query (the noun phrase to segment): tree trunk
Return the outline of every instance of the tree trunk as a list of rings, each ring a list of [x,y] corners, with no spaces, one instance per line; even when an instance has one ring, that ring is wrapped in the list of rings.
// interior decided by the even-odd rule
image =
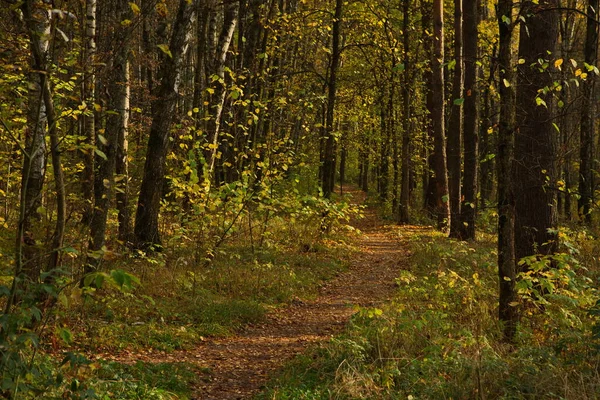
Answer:
[[[583,90],[581,110],[580,137],[579,197],[578,204],[578,211],[580,216],[580,220],[585,220],[589,225],[592,221],[591,206],[593,201],[594,185],[593,179],[594,173],[592,164],[594,157],[595,117],[595,113],[596,103],[594,99],[595,93],[595,73],[591,72],[583,83]],[[588,0],[587,9],[587,18],[586,35],[584,51],[585,63],[591,66],[596,66],[597,51],[598,29],[597,24],[598,8],[600,4],[599,0]]]
[[[547,87],[552,89],[553,79],[549,68],[541,70],[538,60],[546,60],[555,50],[558,37],[558,23],[557,0],[540,0],[539,5],[529,1],[522,5],[522,15],[528,15],[525,22],[521,22],[521,32],[519,46],[519,57],[526,61],[518,67],[517,109],[519,125],[515,135],[515,158],[513,176],[515,199],[515,253],[517,260],[537,253],[550,254],[556,249],[556,235],[548,231],[557,224],[555,179],[556,175],[555,162],[557,132],[553,126],[553,116],[552,94],[544,95],[538,91]]]
[[[116,156],[116,166],[115,170],[118,181],[116,185],[116,205],[118,212],[118,238],[126,245],[133,242],[133,234],[131,218],[131,213],[129,207],[129,183],[130,179],[128,161],[128,138],[130,103],[130,79],[129,62],[125,59],[124,83],[120,93],[123,97],[121,101],[123,108],[119,110],[120,118],[120,126],[118,130]]]
[[[216,101],[214,108],[214,112],[211,117],[209,129],[209,141],[212,149],[209,164],[209,176],[213,176],[219,145],[219,137],[222,115],[227,92],[225,72],[225,65],[228,51],[232,41],[236,25],[237,25],[239,7],[234,3],[225,6],[223,26],[220,34],[216,51],[216,56],[212,71],[219,78],[216,82],[214,97]]]
[[[434,43],[433,50],[432,67],[433,89],[432,117],[434,140],[434,151],[433,155],[434,159],[435,185],[435,212],[439,229],[446,230],[450,222],[450,214],[448,196],[448,175],[446,153],[445,122],[444,113],[444,66],[444,35],[443,0],[434,0],[433,7],[433,11],[434,33],[433,38]]]
[[[169,147],[169,133],[175,110],[178,94],[178,79],[181,69],[183,58],[187,49],[189,33],[189,28],[195,9],[194,5],[186,0],[180,0],[177,16],[173,24],[173,29],[169,47],[171,56],[163,55],[160,73],[160,85],[157,91],[157,96],[152,103],[152,120],[145,162],[144,171],[137,207],[134,232],[137,247],[143,249],[149,249],[154,245],[161,245],[158,227],[158,220],[163,182],[165,175],[165,162]]]
[[[94,152],[93,148],[95,145],[95,110],[94,106],[96,102],[95,93],[95,87],[96,83],[95,74],[96,40],[96,0],[86,0],[85,31],[84,64],[85,63],[82,88],[82,99],[87,103],[86,112],[83,116],[82,126],[85,146],[83,149],[83,160],[84,168],[82,174],[82,193],[84,204],[82,215],[82,223],[86,224],[90,222],[93,213],[94,179]]]
[[[511,178],[513,158],[515,122],[515,104],[516,94],[514,88],[512,45],[512,34],[514,27],[512,20],[512,14],[513,0],[499,0],[498,5],[499,43],[499,50],[498,59],[501,82],[499,86],[500,98],[500,117],[497,162],[498,188],[498,262],[499,284],[499,319],[504,325],[504,338],[508,341],[512,341],[516,333],[516,329],[519,318],[518,308],[514,305],[517,300],[515,287],[516,271],[515,246],[515,202]]]
[[[409,50],[411,37],[409,33],[410,31],[409,22],[410,0],[405,0],[403,4],[403,28],[404,74],[404,87],[402,91],[403,100],[402,133],[402,159],[401,182],[399,209],[399,223],[407,225],[410,221],[409,209],[410,197],[410,171],[411,165],[410,142],[410,119],[411,115],[410,98],[410,80],[412,69]]]
[[[97,137],[97,148],[103,152],[101,156],[96,157],[97,168],[94,189],[94,211],[90,227],[90,234],[89,251],[91,255],[87,261],[85,272],[90,273],[97,270],[102,258],[100,253],[105,245],[108,214],[114,192],[117,157],[117,149],[124,124],[128,99],[128,62],[129,44],[127,38],[130,30],[120,22],[131,18],[129,2],[125,0],[116,0],[112,8],[113,36],[111,42],[120,44],[114,51],[113,57],[108,63],[107,74],[108,82],[106,86],[106,117],[104,135]]]
[[[42,231],[33,225],[42,218],[37,211],[41,204],[45,176],[46,156],[46,128],[49,122],[44,95],[46,76],[43,72],[47,67],[48,39],[50,35],[50,28],[49,13],[32,0],[24,2],[22,7],[30,41],[31,53],[31,70],[29,77],[27,112],[27,122],[25,136],[25,149],[22,172],[19,226],[17,234],[16,277],[23,271],[32,282],[37,282],[41,271],[40,248],[40,237],[35,236]],[[21,270],[26,265],[25,271]]]
[[[449,126],[447,137],[448,169],[449,197],[451,218],[450,231],[450,237],[460,238],[461,228],[462,222],[460,217],[461,209],[461,175],[462,161],[461,146],[463,126],[463,106],[462,108],[464,79],[463,64],[463,35],[462,31],[463,25],[463,0],[454,0],[454,63],[453,89],[450,106],[451,108]]]
[[[334,144],[335,146],[334,127],[335,104],[337,85],[337,75],[341,54],[341,45],[340,47],[343,0],[336,0],[332,31],[332,53],[329,68],[329,78],[327,82],[327,105],[325,122],[324,139],[323,170],[322,185],[322,189],[324,197],[329,199],[333,190],[335,175]]]
[[[459,237],[464,240],[475,240],[475,220],[477,199],[478,177],[478,137],[479,91],[477,85],[478,68],[477,64],[478,60],[478,0],[470,0],[464,10],[464,57],[465,61],[464,114],[464,166],[461,215],[459,227]]]

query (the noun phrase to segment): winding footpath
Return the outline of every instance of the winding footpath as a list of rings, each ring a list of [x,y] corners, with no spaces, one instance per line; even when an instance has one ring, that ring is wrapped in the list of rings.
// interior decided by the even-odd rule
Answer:
[[[321,287],[319,296],[314,301],[296,302],[289,306],[270,313],[262,324],[249,327],[237,336],[206,341],[193,349],[172,354],[174,360],[192,362],[207,371],[199,386],[194,389],[193,399],[210,400],[248,399],[258,392],[286,361],[303,352],[310,346],[327,341],[334,335],[342,331],[357,306],[376,306],[391,297],[398,271],[407,265],[408,247],[397,234],[399,228],[394,225],[386,226],[373,209],[366,209],[364,218],[352,224],[363,232],[357,240],[358,252],[351,262],[349,269]],[[357,198],[362,195],[357,192],[353,195]]]

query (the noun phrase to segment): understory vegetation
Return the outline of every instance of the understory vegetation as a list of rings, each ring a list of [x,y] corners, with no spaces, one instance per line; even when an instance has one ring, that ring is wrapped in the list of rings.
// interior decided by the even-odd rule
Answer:
[[[32,295],[31,301],[25,299],[20,306],[21,314],[2,317],[2,329],[11,328],[13,333],[0,343],[4,365],[1,390],[17,399],[35,398],[41,394],[46,398],[153,399],[189,399],[195,385],[211,376],[211,370],[185,360],[178,362],[162,362],[164,356],[179,350],[191,350],[203,341],[231,335],[248,325],[261,322],[270,309],[283,306],[297,298],[308,299],[314,297],[320,284],[345,270],[348,259],[354,250],[351,243],[353,229],[347,225],[349,218],[361,216],[362,209],[340,198],[338,203],[327,204],[315,197],[305,196],[292,205],[287,202],[284,208],[270,202],[267,212],[259,205],[241,215],[238,222],[225,234],[216,226],[204,234],[224,239],[218,246],[198,242],[184,235],[185,227],[173,223],[170,227],[179,226],[178,231],[166,232],[168,239],[162,251],[151,256],[122,247],[122,252],[104,252],[102,271],[89,276],[85,285],[80,286],[73,271],[62,270],[57,288],[42,284]],[[3,270],[2,290],[8,291],[11,270]],[[45,308],[38,308],[37,294],[47,291]],[[81,254],[75,247],[68,251],[75,267]],[[220,214],[231,205],[235,213],[238,204],[233,201],[222,207]],[[253,239],[249,229],[256,229]],[[323,231],[324,222],[329,230]]]
[[[481,234],[477,243],[455,241],[432,229],[421,228],[410,239],[412,255],[409,264],[399,272],[397,280],[398,289],[393,300],[381,307],[357,310],[346,332],[325,345],[295,359],[258,399],[597,399],[600,392],[600,332],[598,280],[600,273],[597,240],[582,229],[560,231],[561,251],[553,256],[521,260],[528,267],[519,276],[517,285],[522,319],[514,343],[505,343],[497,315],[497,250],[493,235]],[[397,235],[406,235],[410,232],[398,227]]]

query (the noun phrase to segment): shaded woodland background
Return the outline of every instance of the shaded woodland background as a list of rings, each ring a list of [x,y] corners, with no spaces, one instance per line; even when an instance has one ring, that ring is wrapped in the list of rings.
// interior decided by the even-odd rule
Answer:
[[[595,238],[598,231],[598,160],[597,106],[598,0],[479,1],[405,0],[392,1],[252,0],[79,0],[3,0],[0,12],[0,206],[1,297],[0,346],[3,370],[2,394],[34,393],[44,371],[31,369],[40,344],[55,336],[70,345],[77,341],[71,314],[81,310],[81,321],[92,320],[140,287],[153,288],[137,298],[155,305],[153,298],[172,297],[182,286],[193,299],[203,298],[204,309],[223,304],[226,294],[248,292],[251,303],[226,303],[250,307],[239,315],[262,314],[262,302],[287,302],[296,292],[334,274],[342,248],[349,218],[361,212],[343,193],[350,184],[367,193],[391,224],[433,224],[451,238],[472,243],[491,241],[495,258],[490,287],[497,293],[500,342],[515,343],[521,319],[531,307],[544,314],[546,296],[584,276],[588,285],[566,295],[586,318],[586,338],[598,339]],[[299,264],[320,262],[305,278],[280,266],[292,257],[305,257]],[[210,324],[220,311],[195,318]],[[576,274],[572,258],[584,251]],[[80,339],[94,337],[93,329],[81,333]],[[167,305],[153,319],[170,313]],[[82,298],[100,302],[92,307]]]

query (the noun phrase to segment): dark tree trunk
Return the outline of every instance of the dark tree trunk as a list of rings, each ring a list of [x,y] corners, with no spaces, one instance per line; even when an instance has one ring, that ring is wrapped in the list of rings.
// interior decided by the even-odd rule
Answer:
[[[483,208],[488,202],[492,200],[494,184],[493,186],[495,159],[492,157],[496,155],[494,136],[495,126],[497,126],[496,105],[492,97],[492,87],[498,87],[495,77],[498,63],[497,46],[494,46],[492,52],[493,56],[490,65],[490,69],[487,84],[482,86],[482,105],[483,107],[479,129],[479,136],[481,140],[481,145],[479,146],[480,174],[480,204]]]
[[[387,109],[387,105],[385,101],[385,94],[382,93],[380,105],[380,128],[381,144],[379,153],[378,172],[377,176],[378,178],[378,191],[380,200],[383,202],[387,201],[389,188],[389,165],[390,145],[390,141],[388,125]]]
[[[432,63],[433,89],[432,120],[433,124],[434,144],[433,161],[435,177],[435,213],[439,229],[446,230],[450,222],[450,213],[448,197],[448,176],[446,150],[444,107],[444,35],[443,0],[434,0],[433,13],[434,31],[433,40],[434,42]]]
[[[450,237],[460,238],[462,221],[460,217],[461,209],[461,183],[462,153],[463,109],[462,105],[463,97],[464,74],[463,69],[463,35],[462,31],[463,25],[463,0],[454,0],[454,60],[455,64],[454,69],[453,85],[451,108],[449,126],[447,135],[448,173],[450,212],[451,216],[450,233]]]
[[[588,224],[592,222],[591,206],[593,201],[594,183],[594,173],[592,164],[594,157],[595,117],[596,102],[594,101],[595,91],[595,74],[591,71],[583,85],[583,92],[581,110],[580,139],[579,197],[578,204],[578,208],[580,219],[584,219]],[[598,33],[598,24],[596,20],[598,15],[598,8],[600,4],[599,0],[588,0],[587,11],[587,18],[586,35],[584,51],[585,62],[591,66],[596,66]]]
[[[145,162],[144,171],[137,208],[134,231],[137,248],[148,249],[153,245],[161,245],[158,228],[158,220],[163,182],[165,175],[165,162],[169,147],[169,133],[175,110],[178,94],[178,77],[180,73],[184,54],[187,49],[189,27],[196,7],[186,0],[181,0],[176,18],[173,24],[173,30],[169,48],[171,56],[163,55],[160,73],[160,85],[157,91],[157,97],[152,103],[152,121]]]
[[[337,86],[337,74],[339,66],[341,54],[341,31],[343,4],[343,0],[336,0],[332,31],[332,53],[329,68],[329,78],[327,82],[327,105],[325,123],[325,129],[323,163],[322,190],[325,198],[330,198],[332,192],[335,174],[334,146],[335,148],[334,125],[335,105]]]
[[[409,206],[410,200],[410,175],[411,161],[410,146],[411,142],[410,137],[410,121],[411,113],[410,90],[410,80],[412,76],[412,68],[409,49],[411,40],[409,22],[411,0],[405,0],[403,4],[403,42],[404,50],[404,87],[402,90],[403,101],[402,132],[402,160],[401,183],[399,207],[399,223],[406,224],[410,222]]]
[[[515,127],[515,106],[516,94],[514,88],[512,45],[512,34],[514,27],[512,20],[513,0],[500,0],[498,4],[499,44],[498,62],[501,82],[499,86],[500,98],[500,118],[498,140],[497,169],[498,181],[498,262],[499,284],[499,319],[504,325],[504,338],[508,341],[512,341],[515,335],[519,316],[518,309],[514,304],[517,300],[515,287],[516,271],[515,246],[515,202],[511,178],[513,158]]]
[[[479,93],[477,85],[478,68],[477,64],[478,46],[478,0],[472,0],[467,2],[464,12],[464,57],[465,61],[464,114],[464,166],[461,215],[459,227],[459,237],[464,240],[475,240],[475,221],[477,198],[478,176],[478,137]]]
[[[522,14],[528,16],[525,23],[521,21],[521,32],[519,46],[519,57],[526,61],[518,66],[517,112],[519,125],[515,135],[515,158],[513,176],[515,199],[515,253],[517,260],[538,253],[548,254],[554,252],[557,243],[555,234],[548,231],[556,226],[557,215],[556,210],[555,165],[557,132],[553,126],[553,115],[552,94],[546,95],[539,93],[540,89],[547,87],[551,88],[554,80],[550,73],[550,69],[541,70],[537,60],[547,60],[549,52],[555,52],[558,36],[558,23],[557,0],[540,0],[539,5],[529,1],[522,5]]]

